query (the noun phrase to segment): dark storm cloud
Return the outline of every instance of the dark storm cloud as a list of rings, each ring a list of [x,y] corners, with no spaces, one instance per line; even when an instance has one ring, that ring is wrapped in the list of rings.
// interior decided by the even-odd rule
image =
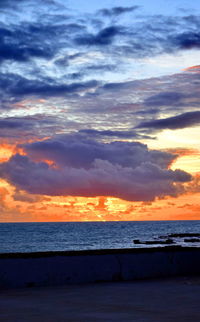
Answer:
[[[136,128],[146,128],[161,129],[159,130],[166,129],[180,129],[193,126],[200,124],[200,111],[195,111],[193,112],[189,112],[181,114],[176,116],[163,119],[154,120],[140,123],[138,127]]]
[[[42,19],[39,21],[25,21],[18,23],[13,23],[13,22],[9,24],[1,22],[0,25],[0,62],[8,60],[12,60],[18,62],[30,62],[32,58],[42,58],[48,60],[54,57],[62,48],[66,48],[75,34],[82,32],[87,28],[82,24],[77,23],[76,20],[72,23],[66,21],[71,18],[70,17],[63,19],[59,22],[58,18],[55,17],[54,23],[50,23],[48,16],[44,22]],[[71,58],[69,54],[69,60]]]
[[[12,88],[12,92],[17,95],[34,95],[42,97],[61,96],[79,92],[81,91],[85,91],[91,88],[95,88],[98,84],[97,81],[93,80],[86,82],[77,83],[79,82],[69,84],[69,85],[65,84],[47,83],[40,81],[41,82],[33,81],[29,80],[29,81],[24,83],[20,82],[18,87]]]
[[[0,87],[3,92],[4,97],[15,96],[16,100],[25,96],[49,97],[66,96],[71,94],[78,93],[83,91],[87,91],[89,89],[94,88],[98,85],[98,81],[92,80],[85,82],[79,82],[71,83],[67,84],[61,81],[59,82],[54,79],[50,78],[36,79],[38,78],[32,79],[28,79],[18,75],[14,74],[0,74]]]
[[[181,184],[191,180],[191,176],[186,172],[179,170],[169,170],[168,166],[177,156],[166,152],[154,151],[149,151],[145,145],[135,142],[133,143],[123,142],[101,143],[83,138],[79,135],[70,135],[68,136],[58,136],[54,139],[28,144],[22,146],[28,155],[24,156],[17,154],[8,161],[0,164],[0,175],[18,188],[34,194],[86,196],[88,197],[97,196],[111,196],[134,201],[148,201],[153,200],[157,197],[161,198],[168,195],[175,196],[184,190]],[[47,159],[55,162],[56,167],[51,167],[41,160]]]
[[[20,44],[16,47],[16,43],[11,43],[7,44],[1,40],[0,41],[0,61],[5,60],[12,60],[21,62],[25,62],[29,60],[31,58],[29,57],[46,58],[51,58],[52,56],[51,50],[48,52],[47,48],[42,48],[42,46],[37,48],[34,47],[36,46],[31,46]]]
[[[57,126],[57,119],[48,115],[42,114],[43,115],[38,114],[33,116],[15,117],[4,118],[0,119],[0,137],[3,138],[15,139],[27,137],[37,137],[39,138],[49,134],[56,130]],[[60,125],[59,129],[62,126]]]
[[[16,119],[10,118],[6,118],[8,119],[4,119],[0,120],[0,130],[5,129],[14,129],[23,128],[23,124],[19,121],[17,120],[16,122]]]
[[[185,96],[183,93],[173,92],[161,92],[161,93],[148,97],[144,102],[145,105],[148,106],[156,106],[154,107],[161,106],[169,106],[179,105]]]
[[[118,16],[126,13],[132,12],[139,8],[139,6],[133,6],[129,7],[114,7],[110,9],[105,9],[107,8],[99,10],[97,13],[98,14],[108,17]]]
[[[81,134],[83,134],[93,137],[109,137],[122,138],[120,139],[127,138],[142,138],[136,132],[132,131],[121,131],[107,130],[103,130],[87,129],[82,129],[78,132]]]
[[[111,27],[107,27],[101,30],[96,34],[92,34],[86,33],[76,38],[75,37],[75,42],[77,45],[92,46],[106,46],[112,44],[113,41],[115,37],[121,35],[122,33],[122,27],[118,26],[109,26]]]
[[[34,25],[32,22],[31,24],[23,23],[23,25],[12,25],[8,27],[1,23],[0,32],[0,62],[8,60],[12,60],[18,62],[28,62],[32,58],[41,58],[48,59],[52,58],[57,51],[59,46],[58,43],[56,44],[53,39],[60,32],[60,27],[56,26],[52,28],[52,26],[47,26],[40,24]],[[49,37],[52,37],[50,45],[49,41]]]
[[[38,161],[46,159],[54,161],[59,166],[71,166],[79,168],[90,168],[95,159],[106,160],[114,164],[118,164],[124,167],[137,167],[142,161],[155,163],[160,167],[165,167],[169,166],[174,158],[172,154],[159,151],[148,151],[147,146],[137,142],[121,142],[119,141],[108,143],[99,142],[90,138],[85,137],[79,133],[71,135],[59,135],[54,138],[44,141],[27,144],[21,146],[31,158]]]
[[[183,50],[185,49],[200,48],[200,34],[197,30],[196,32],[187,32],[180,34],[179,34],[174,38],[173,42],[178,48]]]

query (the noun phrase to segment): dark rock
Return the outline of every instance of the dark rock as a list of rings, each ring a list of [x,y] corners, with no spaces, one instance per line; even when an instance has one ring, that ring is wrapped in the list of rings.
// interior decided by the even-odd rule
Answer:
[[[192,243],[200,242],[200,239],[196,238],[187,238],[183,240],[185,241],[183,242]]]
[[[174,243],[173,239],[169,238],[165,240],[164,243],[165,244],[173,244]]]
[[[153,245],[158,245],[163,244],[161,245],[165,244],[163,245],[169,244],[173,244],[174,242],[172,239],[168,238],[168,239],[161,241],[159,240],[147,241],[133,240],[134,244],[138,244]]]
[[[160,240],[152,241],[147,241],[143,243],[148,245],[148,244],[152,245],[151,244],[153,245],[156,244],[160,245],[158,244],[173,244],[174,243],[172,239],[165,239],[167,240],[159,241]]]
[[[140,240],[137,239],[132,241],[134,242],[132,243],[137,244],[141,244]]]

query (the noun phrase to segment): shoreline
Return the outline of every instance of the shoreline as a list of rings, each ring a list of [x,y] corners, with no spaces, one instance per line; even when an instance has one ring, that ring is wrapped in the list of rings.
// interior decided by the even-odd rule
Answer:
[[[175,245],[171,245],[169,246],[165,246],[145,247],[135,248],[103,249],[78,250],[55,251],[49,251],[27,252],[14,252],[10,253],[6,252],[4,253],[0,253],[0,259],[7,258],[36,258],[44,257],[67,256],[94,255],[117,254],[148,253],[152,253],[157,251],[168,252],[184,251],[189,250],[193,251],[194,250],[199,250],[200,252],[200,247]]]

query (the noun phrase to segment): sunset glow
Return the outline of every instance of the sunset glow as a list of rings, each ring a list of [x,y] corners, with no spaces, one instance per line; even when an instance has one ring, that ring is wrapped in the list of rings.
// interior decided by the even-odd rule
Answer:
[[[152,1],[142,0],[133,4],[130,0],[123,2],[116,0],[113,5],[104,0],[100,3],[92,0],[86,2],[57,0],[47,2],[39,1],[41,12],[35,11],[35,3],[31,0],[17,2],[11,1],[0,3],[2,41],[0,45],[1,78],[0,161],[0,205],[1,211],[0,222],[88,221],[169,220],[189,220],[200,219],[200,182],[200,112],[199,107],[200,99],[199,56],[200,42],[198,16],[200,5],[195,2],[187,5],[178,0],[166,7],[166,1]]]

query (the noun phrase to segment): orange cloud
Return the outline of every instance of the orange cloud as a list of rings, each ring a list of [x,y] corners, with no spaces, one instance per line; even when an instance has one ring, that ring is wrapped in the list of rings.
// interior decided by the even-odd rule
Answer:
[[[22,138],[19,140],[15,140],[15,142],[13,143],[8,141],[10,140],[7,139],[3,139],[1,144],[0,142],[0,163],[8,161],[11,157],[17,153],[21,154],[22,155],[26,155],[26,153],[24,149],[20,147],[20,145],[26,143],[39,142],[47,140],[50,137],[42,137],[44,138],[40,138],[36,139],[37,138],[32,139]],[[50,160],[42,160],[53,167],[55,163]]]
[[[9,160],[10,157],[15,154],[15,145],[7,144],[8,143],[3,143],[1,144],[0,145],[0,162],[4,162],[8,160]]]
[[[7,191],[3,189],[0,192],[4,207],[2,212],[1,221],[10,221],[14,222],[21,221],[37,221],[41,222],[58,221],[118,221],[136,220],[138,221],[147,220],[185,220],[200,219],[198,202],[200,197],[200,193],[194,194],[186,194],[176,198],[167,198],[163,200],[157,200],[151,203],[147,204],[140,202],[130,202],[121,200],[116,198],[104,197],[87,198],[77,197],[59,197],[43,198],[39,195],[35,201],[28,200],[28,197],[21,198],[21,200],[13,200],[11,193],[9,196]]]
[[[132,202],[110,197],[75,197],[57,196],[53,197],[31,194],[24,191],[17,191],[15,187],[3,180],[0,181],[0,200],[1,214],[0,221],[5,222],[38,221],[40,222],[57,221],[116,221],[139,220],[171,220],[200,219],[199,206],[200,188],[199,190],[200,175],[196,174],[193,181],[187,184],[186,191],[188,192],[176,198],[170,197],[166,197],[163,199],[157,199],[152,202]],[[169,152],[179,155],[178,160],[184,157],[199,155],[199,151],[192,149],[174,149]],[[2,158],[8,158],[18,150],[14,145],[5,144],[0,145],[0,156],[2,152]],[[45,160],[49,165],[53,166],[52,161]]]
[[[184,69],[183,70],[183,71],[190,72],[199,73],[200,71],[200,65],[196,65],[194,66],[188,67]]]

